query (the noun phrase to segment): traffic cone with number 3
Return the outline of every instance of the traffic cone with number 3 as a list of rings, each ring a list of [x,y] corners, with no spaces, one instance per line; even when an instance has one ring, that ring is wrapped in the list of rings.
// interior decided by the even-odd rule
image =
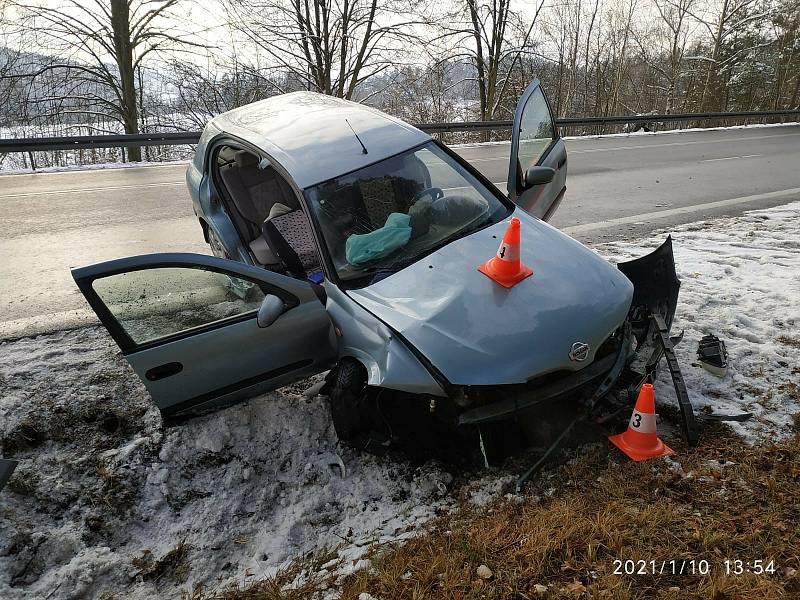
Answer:
[[[641,389],[627,429],[624,433],[613,436],[609,436],[609,440],[634,461],[640,461],[652,458],[674,454],[674,451],[664,444],[662,440],[657,436],[654,392],[652,384],[646,383]]]
[[[478,270],[493,280],[506,288],[510,288],[529,276],[533,275],[533,269],[523,264],[520,258],[520,247],[521,239],[519,218],[513,217],[510,222],[506,232],[495,256],[488,261],[478,266]]]

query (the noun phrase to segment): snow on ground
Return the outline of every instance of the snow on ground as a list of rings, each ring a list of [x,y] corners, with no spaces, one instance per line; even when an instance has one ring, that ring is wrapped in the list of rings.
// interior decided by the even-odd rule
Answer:
[[[0,343],[0,453],[22,461],[7,489],[0,493],[0,598],[85,598],[111,591],[125,598],[176,597],[199,581],[213,585],[271,574],[292,555],[338,545],[338,557],[327,568],[346,571],[364,565],[357,560],[371,543],[403,539],[440,511],[452,510],[461,498],[480,508],[505,491],[512,478],[508,473],[482,472],[461,486],[445,468],[432,462],[416,467],[396,458],[376,458],[338,446],[324,398],[304,398],[299,387],[289,387],[177,427],[164,428],[145,391],[103,330],[95,327]],[[757,416],[750,422],[733,426],[750,439],[789,434],[790,415],[798,411],[798,347],[800,343],[800,202],[738,217],[684,226],[672,232],[682,290],[675,328],[687,330],[678,352],[691,396],[696,405],[726,411],[750,410]],[[718,379],[692,364],[698,338],[713,331],[727,342],[732,364],[726,379]],[[605,244],[597,250],[617,261],[651,251],[664,237],[655,234],[646,240]],[[659,402],[669,402],[673,392],[663,375],[656,388]]]
[[[131,598],[176,593],[175,581],[137,583],[134,562],[146,549],[157,560],[183,541],[192,548],[188,584],[221,574],[241,581],[248,572],[258,577],[270,574],[293,553],[345,544],[350,565],[371,542],[396,538],[454,503],[448,489],[454,478],[434,463],[417,468],[338,447],[324,398],[305,399],[297,390],[285,389],[183,425],[163,430],[158,412],[103,330],[92,328],[9,342],[0,346],[4,391],[0,411],[4,455],[23,459],[11,488],[19,493],[2,493],[0,511],[0,598],[42,598],[59,586],[52,598],[84,598],[112,588]]]
[[[731,423],[733,429],[751,441],[763,436],[788,434],[794,413],[799,412],[800,350],[800,201],[783,206],[747,212],[741,217],[689,224],[672,231],[676,268],[681,284],[678,308],[672,334],[685,330],[684,342],[675,349],[695,407],[706,407],[720,413],[753,412],[753,419],[744,423]],[[711,332],[726,342],[729,358],[729,369],[725,379],[720,379],[698,367],[696,351],[699,338]],[[610,242],[595,249],[616,262],[641,256],[655,249],[670,231],[653,232],[647,240]],[[657,400],[676,402],[668,369],[662,369],[658,380]]]

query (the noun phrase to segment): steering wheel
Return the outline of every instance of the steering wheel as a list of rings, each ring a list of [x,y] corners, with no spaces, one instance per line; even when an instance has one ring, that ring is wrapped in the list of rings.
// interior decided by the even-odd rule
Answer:
[[[445,196],[441,188],[437,187],[429,187],[415,194],[411,201],[409,206],[413,205],[422,198],[427,195],[434,201]]]

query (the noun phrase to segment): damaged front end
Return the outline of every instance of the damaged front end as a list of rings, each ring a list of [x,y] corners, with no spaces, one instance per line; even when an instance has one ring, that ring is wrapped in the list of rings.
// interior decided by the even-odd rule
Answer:
[[[673,349],[679,338],[670,338],[669,332],[675,313],[680,285],[675,270],[671,236],[652,253],[635,260],[619,264],[618,269],[634,284],[634,294],[626,319],[597,352],[593,363],[578,371],[554,373],[518,386],[493,386],[484,390],[471,388],[468,393],[479,401],[458,416],[458,424],[462,426],[477,426],[479,430],[489,424],[519,417],[524,411],[533,410],[568,400],[576,401],[582,408],[581,413],[554,442],[555,447],[562,441],[577,419],[605,422],[633,405],[642,385],[655,379],[661,358],[666,357],[678,397],[687,441],[691,446],[697,443],[698,431],[693,412]],[[555,448],[550,447],[543,459]]]
[[[634,295],[627,320],[630,324],[637,341],[636,355],[628,366],[627,372],[632,381],[627,390],[628,405],[633,403],[642,384],[654,381],[661,358],[665,357],[672,379],[679,405],[686,439],[690,446],[697,445],[699,438],[699,431],[680,368],[673,348],[681,339],[683,334],[673,337],[669,335],[676,308],[680,285],[675,269],[671,235],[660,247],[650,254],[635,260],[619,264],[618,267],[634,285]]]
[[[480,452],[486,465],[525,446],[549,447],[543,459],[557,447],[577,421],[604,422],[632,408],[642,384],[654,381],[662,356],[666,356],[684,416],[685,431],[690,445],[697,442],[697,427],[672,347],[678,341],[668,335],[677,305],[680,284],[676,275],[670,237],[649,255],[613,267],[576,244],[564,244],[562,256],[534,256],[531,261],[538,269],[527,287],[508,293],[482,278],[473,281],[461,274],[474,272],[465,261],[477,252],[470,244],[465,250],[429,259],[430,268],[408,268],[405,278],[388,278],[365,289],[351,292],[360,304],[387,323],[396,337],[441,381],[442,394],[370,384],[365,375],[351,395],[356,401],[332,401],[335,428],[345,440],[356,422],[361,433],[357,446],[381,449],[394,442],[417,449],[442,447],[451,438],[457,447],[465,442],[469,452]],[[344,369],[340,364],[327,379],[332,393]],[[416,294],[412,297],[403,291],[413,277]],[[569,276],[563,272],[563,264],[570,264]],[[458,243],[485,243],[468,239]],[[463,322],[473,324],[465,332]]]
[[[660,323],[669,331],[675,313],[680,283],[675,272],[671,238],[670,237],[655,251],[639,259],[619,264],[618,268],[634,285],[633,298],[625,321],[609,336],[598,350],[593,363],[578,371],[563,371],[549,374],[519,385],[493,386],[472,386],[465,392],[479,405],[462,412],[458,418],[459,425],[476,425],[503,420],[513,416],[520,411],[554,400],[566,395],[582,397],[582,403],[591,407],[622,386],[632,403],[641,385],[654,376],[656,367],[663,353]]]

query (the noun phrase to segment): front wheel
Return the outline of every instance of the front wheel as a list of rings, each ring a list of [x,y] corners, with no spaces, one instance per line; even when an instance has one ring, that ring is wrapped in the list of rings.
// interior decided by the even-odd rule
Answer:
[[[356,448],[380,454],[386,450],[389,440],[386,435],[376,430],[384,427],[373,427],[380,420],[374,400],[368,392],[366,368],[355,359],[344,359],[331,372],[326,385],[334,428],[339,440]]]
[[[339,363],[331,373],[328,383],[328,394],[334,428],[340,440],[349,442],[365,429],[365,417],[363,413],[364,398],[366,394],[366,370],[357,360],[345,359]]]

